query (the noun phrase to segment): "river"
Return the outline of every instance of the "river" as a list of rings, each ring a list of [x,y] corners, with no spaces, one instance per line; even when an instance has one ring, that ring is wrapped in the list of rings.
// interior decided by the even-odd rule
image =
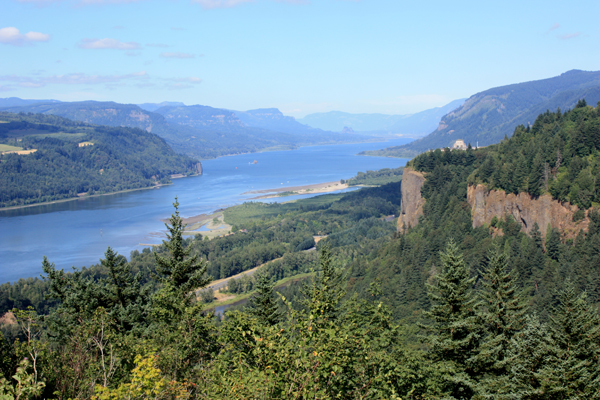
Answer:
[[[80,267],[98,263],[108,246],[128,257],[131,251],[142,248],[139,243],[160,243],[164,236],[165,227],[162,221],[172,214],[174,197],[178,196],[181,216],[189,217],[241,203],[249,198],[243,192],[290,186],[298,186],[351,178],[358,172],[403,166],[408,159],[356,156],[359,151],[376,149],[408,143],[409,139],[397,139],[383,143],[367,143],[303,147],[296,150],[258,153],[223,157],[202,162],[204,175],[173,180],[173,184],[156,189],[129,192],[11,210],[0,210],[0,282],[14,281],[20,278],[39,276],[42,271],[41,264],[43,254],[59,268]],[[263,200],[269,202],[290,200],[311,196],[305,195]]]

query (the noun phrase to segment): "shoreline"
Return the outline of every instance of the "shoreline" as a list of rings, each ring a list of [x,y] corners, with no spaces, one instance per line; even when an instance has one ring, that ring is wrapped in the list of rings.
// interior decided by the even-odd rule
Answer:
[[[112,195],[117,194],[133,192],[143,190],[157,189],[161,187],[166,186],[172,185],[172,182],[167,184],[159,184],[141,188],[129,189],[117,191],[106,193],[80,196],[61,199],[50,201],[17,206],[4,207],[0,208],[0,212],[7,210],[14,210],[38,206],[49,205],[66,202],[78,200],[83,200],[89,198]],[[187,175],[171,177],[171,179],[179,179],[189,177],[200,176],[197,174],[192,175]]]
[[[260,194],[259,196],[251,197],[247,200],[255,200],[299,195],[310,194],[317,194],[330,193],[346,189],[350,186],[345,183],[343,184],[338,181],[334,181],[332,182],[328,182],[313,184],[269,189],[248,191],[241,194],[243,195]]]
[[[83,200],[88,198],[104,196],[137,191],[153,189],[157,189],[163,186],[167,186],[172,184],[160,184],[148,187],[124,190],[106,193],[90,195],[88,196],[81,196],[55,200],[46,202],[36,203],[18,206],[4,207],[0,208],[0,212],[7,210],[14,210],[32,207],[38,206],[49,205],[66,202],[78,200]]]

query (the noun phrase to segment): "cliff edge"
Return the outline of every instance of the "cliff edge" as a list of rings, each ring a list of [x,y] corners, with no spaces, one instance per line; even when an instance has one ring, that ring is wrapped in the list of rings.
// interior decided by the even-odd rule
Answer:
[[[516,195],[512,193],[507,194],[503,191],[495,190],[488,190],[486,186],[480,184],[475,187],[469,185],[467,195],[467,201],[472,207],[471,211],[473,227],[478,227],[484,224],[490,224],[493,217],[502,218],[507,214],[512,215],[514,219],[522,224],[524,230],[529,233],[536,221],[543,236],[545,236],[548,225],[564,233],[567,238],[574,238],[582,228],[585,232],[588,228],[589,219],[586,211],[585,218],[577,222],[573,222],[573,215],[579,210],[577,206],[555,200],[548,194],[543,195],[537,198],[533,198],[527,193],[520,193]]]
[[[417,225],[419,217],[423,214],[423,207],[425,200],[421,195],[421,189],[425,180],[425,176],[421,173],[416,171],[411,168],[404,168],[401,186],[401,212],[398,221],[397,229],[400,233],[403,229],[403,227],[413,227]]]

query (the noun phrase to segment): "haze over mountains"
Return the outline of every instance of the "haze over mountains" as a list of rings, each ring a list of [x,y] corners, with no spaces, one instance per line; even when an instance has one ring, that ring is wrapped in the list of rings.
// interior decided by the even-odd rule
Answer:
[[[426,110],[413,114],[399,115],[377,114],[354,114],[337,111],[310,114],[298,120],[298,122],[322,129],[337,131],[342,131],[344,127],[352,128],[355,131],[369,132],[380,131],[398,134],[409,135],[419,137],[430,132],[437,127],[442,116],[462,105],[466,99],[459,99],[451,102],[444,106]]]
[[[499,142],[506,136],[511,136],[515,126],[532,124],[538,114],[551,110],[572,108],[580,98],[593,105],[600,101],[600,72],[573,70],[552,78],[492,88],[474,95],[467,100],[459,99],[444,106],[427,110],[411,115],[353,114],[336,111],[312,114],[297,120],[274,108],[237,111],[198,105],[188,106],[180,102],[145,103],[140,105],[90,101],[76,102],[61,102],[54,100],[25,100],[17,98],[0,99],[0,110],[11,112],[26,112],[58,115],[69,119],[102,125],[136,127],[161,136],[178,152],[203,159],[225,155],[274,149],[291,149],[304,145],[358,142],[399,135],[421,138],[413,143],[364,154],[409,157],[430,149],[451,146],[458,138],[474,145],[484,146]]]
[[[506,136],[511,137],[516,126],[533,124],[537,116],[547,110],[555,111],[559,108],[564,111],[573,108],[579,99],[585,99],[589,105],[595,105],[600,99],[600,71],[591,71],[571,70],[556,77],[493,88],[473,95],[457,109],[443,116],[436,130],[424,137],[407,145],[389,148],[379,151],[364,153],[370,155],[379,155],[405,157],[410,157],[431,149],[451,146],[458,138],[474,145],[485,146],[499,142]]]
[[[50,114],[88,123],[102,125],[136,127],[156,134],[164,138],[176,152],[204,159],[231,154],[254,152],[270,149],[291,149],[303,145],[344,143],[371,140],[373,138],[362,135],[335,133],[308,127],[298,123],[291,117],[286,117],[276,109],[239,112],[199,105],[186,106],[181,103],[168,102],[157,104],[142,104],[143,108],[137,105],[95,101],[69,102],[25,100],[13,98],[4,100],[0,104],[1,111]],[[241,115],[248,124],[243,123],[237,114]]]

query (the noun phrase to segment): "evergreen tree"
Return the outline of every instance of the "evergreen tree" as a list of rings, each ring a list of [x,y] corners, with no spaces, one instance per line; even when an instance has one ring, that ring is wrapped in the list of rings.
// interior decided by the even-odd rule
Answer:
[[[553,228],[554,229],[550,229],[549,234],[547,234],[546,243],[546,254],[552,259],[557,261],[560,254],[560,246],[561,244],[559,231]]]
[[[178,210],[179,204],[176,197],[173,205],[175,209],[175,213],[170,216],[169,223],[164,223],[169,232],[167,235],[168,240],[162,242],[169,254],[165,257],[161,256],[158,252],[154,252],[157,265],[157,270],[163,284],[170,286],[169,290],[179,294],[179,296],[187,301],[191,301],[190,292],[202,288],[207,285],[210,281],[206,274],[207,268],[205,263],[199,259],[198,255],[191,255],[192,248],[184,244],[183,233],[186,225],[183,222]]]
[[[110,246],[105,253],[105,259],[101,261],[102,266],[108,269],[110,277],[100,284],[106,285],[111,301],[113,307],[108,311],[118,325],[120,330],[130,330],[135,326],[141,329],[140,323],[143,323],[146,316],[146,309],[149,299],[146,291],[142,289],[140,284],[141,276],[139,273],[135,276],[131,273],[131,268],[124,257],[118,255]]]
[[[506,398],[512,398],[532,400],[542,400],[552,398],[546,395],[547,381],[544,370],[556,361],[556,347],[547,326],[540,322],[537,314],[526,316],[526,324],[524,329],[515,335],[511,342],[511,348],[510,357],[506,365],[510,367],[508,378],[501,383],[498,393],[508,394]]]
[[[587,296],[584,292],[577,296],[574,285],[567,281],[565,289],[559,292],[559,304],[554,311],[551,321],[551,332],[555,343],[556,361],[544,369],[544,373],[548,382],[547,394],[559,398],[600,398],[600,321],[597,311],[587,303]]]
[[[421,325],[431,334],[424,339],[430,346],[430,354],[434,362],[447,362],[455,372],[447,376],[448,392],[456,398],[471,398],[478,390],[475,378],[477,374],[476,361],[475,357],[477,353],[482,335],[482,328],[481,321],[476,311],[478,305],[477,300],[472,291],[475,278],[470,278],[468,269],[458,248],[454,242],[450,241],[441,256],[442,267],[436,285],[428,285],[429,296],[432,302],[431,309],[424,314],[430,321],[430,325]]]
[[[261,324],[268,326],[272,326],[278,323],[280,318],[276,301],[273,293],[274,283],[266,273],[258,273],[256,277],[256,295],[250,299],[248,309],[249,313],[257,318]]]
[[[512,182],[513,182],[513,193],[517,194],[527,189],[527,181],[528,173],[527,162],[525,158],[521,152],[518,157],[516,161]]]
[[[485,375],[484,382],[485,392],[494,393],[500,390],[499,385],[501,378],[505,377],[510,368],[509,355],[512,337],[523,328],[525,309],[522,296],[517,290],[516,280],[508,270],[508,264],[507,255],[498,248],[494,252],[490,253],[488,265],[482,272],[482,288],[479,294],[482,306],[481,317],[487,331],[476,358],[481,372]]]
[[[4,378],[8,380],[11,379],[11,371],[15,370],[16,364],[16,359],[13,348],[5,338],[0,330],[0,379]]]
[[[542,188],[544,184],[544,164],[541,153],[538,153],[534,159],[531,171],[529,175],[528,186],[528,191],[531,196],[535,197],[539,197],[542,192]]]
[[[339,313],[340,300],[343,298],[346,292],[342,284],[342,280],[343,276],[342,271],[338,270],[333,264],[330,249],[328,245],[323,245],[320,250],[319,260],[321,271],[318,272],[313,283],[304,289],[304,294],[307,300],[307,306],[314,319],[319,319],[331,321],[335,320]]]

